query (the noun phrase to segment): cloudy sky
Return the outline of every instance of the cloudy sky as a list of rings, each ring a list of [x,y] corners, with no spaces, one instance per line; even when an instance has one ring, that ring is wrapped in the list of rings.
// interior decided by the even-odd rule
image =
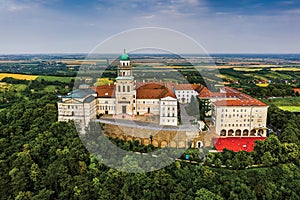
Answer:
[[[210,53],[300,53],[300,1],[294,0],[186,0],[88,0],[0,0],[0,35],[0,54],[21,53],[83,53],[88,52],[101,42],[113,35],[129,29],[145,27],[162,27],[176,30],[189,36],[199,43]]]

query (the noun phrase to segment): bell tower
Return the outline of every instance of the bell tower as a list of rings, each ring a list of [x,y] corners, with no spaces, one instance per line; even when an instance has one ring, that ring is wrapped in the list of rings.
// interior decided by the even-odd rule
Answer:
[[[128,55],[127,53],[126,55],[126,51],[124,48],[124,53],[120,56],[120,60],[118,68],[118,77],[121,77],[132,76],[132,67],[129,56]]]
[[[117,115],[121,114],[125,115],[129,115],[131,116],[135,114],[136,110],[136,95],[135,84],[133,75],[132,71],[132,67],[130,59],[124,48],[124,52],[120,57],[120,59],[118,67],[118,75],[116,79],[116,113]]]

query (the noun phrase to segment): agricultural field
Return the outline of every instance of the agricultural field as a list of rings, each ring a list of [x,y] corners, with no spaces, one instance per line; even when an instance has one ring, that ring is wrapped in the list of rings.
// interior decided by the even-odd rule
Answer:
[[[292,112],[300,112],[300,106],[278,106],[278,108],[280,108],[282,110]]]
[[[30,75],[18,74],[2,73],[0,73],[0,81],[4,78],[8,77],[21,80],[34,80],[39,76],[34,75]]]
[[[250,68],[246,67],[242,67],[244,68],[232,68],[236,71],[240,71],[249,72],[261,71],[263,69],[261,68],[256,68],[248,67]]]
[[[281,68],[271,68],[272,71],[300,71],[300,67],[296,68],[297,67],[283,67]]]
[[[75,81],[75,77],[69,77],[53,76],[38,76],[36,80],[39,81],[41,81],[43,79],[46,81],[50,81],[52,82],[57,81],[66,83],[70,83],[73,78]]]
[[[277,98],[269,99],[266,101],[264,102],[270,105],[275,105],[279,108],[286,111],[295,112],[300,112],[300,97],[285,97],[281,98]]]
[[[98,82],[93,85],[97,86],[104,85],[111,83],[112,85],[114,82],[114,80],[109,78],[98,78],[97,81]]]
[[[260,87],[266,87],[270,85],[267,83],[258,83],[260,84],[255,84]]]
[[[278,98],[268,99],[267,102],[268,104],[272,104],[278,106],[300,106],[300,97],[281,97],[283,98]]]
[[[27,86],[24,84],[12,84],[4,83],[0,82],[0,92],[3,91],[8,90],[12,90],[21,91],[25,90]]]

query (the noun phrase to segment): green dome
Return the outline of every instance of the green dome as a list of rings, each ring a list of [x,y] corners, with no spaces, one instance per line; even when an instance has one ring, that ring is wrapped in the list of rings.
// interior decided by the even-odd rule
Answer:
[[[125,53],[120,56],[120,60],[130,60],[129,56],[127,56],[129,55]]]

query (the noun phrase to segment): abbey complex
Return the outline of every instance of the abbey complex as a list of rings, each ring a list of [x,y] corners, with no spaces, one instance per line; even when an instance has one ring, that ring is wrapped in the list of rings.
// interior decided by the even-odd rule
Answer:
[[[208,121],[202,122],[212,134],[216,135],[219,141],[214,144],[217,149],[218,145],[222,148],[221,139],[226,143],[226,139],[245,138],[245,143],[237,144],[240,149],[250,146],[249,140],[257,138],[262,139],[266,137],[267,131],[266,125],[268,105],[267,105],[252,97],[229,87],[222,87],[219,92],[209,91],[206,87],[200,84],[181,84],[170,82],[137,82],[133,75],[133,67],[129,56],[125,52],[120,57],[118,66],[117,77],[114,84],[110,84],[95,86],[82,85],[77,89],[62,98],[58,105],[58,121],[65,121],[72,120],[77,123],[81,123],[86,127],[91,120],[96,119],[96,116],[105,116],[113,119],[138,120],[140,116],[153,116],[157,118],[156,124],[161,126],[174,127],[180,127],[180,111],[181,105],[187,105],[191,103],[191,99],[206,99],[211,109],[210,113],[211,117]],[[198,130],[201,132],[203,127]]]

